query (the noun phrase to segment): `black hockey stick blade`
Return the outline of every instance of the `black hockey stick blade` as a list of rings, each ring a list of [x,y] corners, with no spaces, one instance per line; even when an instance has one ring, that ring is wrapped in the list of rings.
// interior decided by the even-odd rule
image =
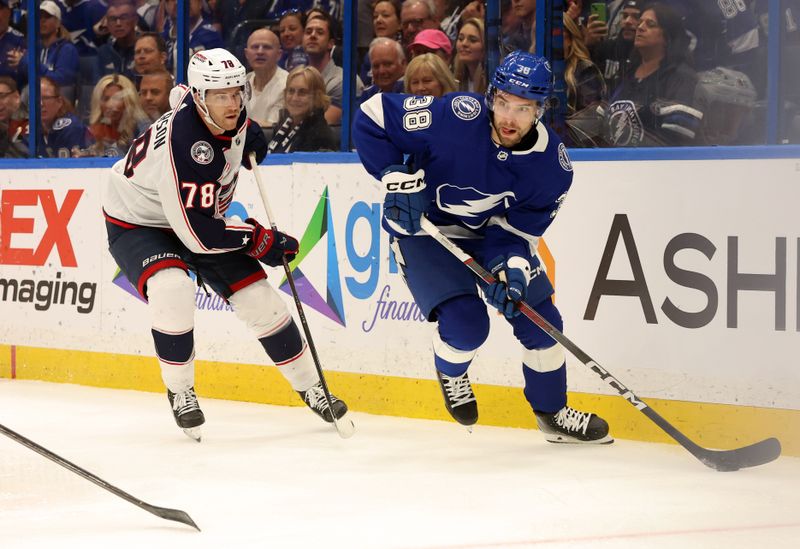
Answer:
[[[155,506],[147,503],[110,484],[104,480],[56,454],[25,437],[0,424],[0,432],[10,438],[54,462],[101,487],[119,497],[154,515],[164,519],[183,523],[200,531],[200,529],[186,512],[179,510]]]
[[[539,327],[555,341],[560,344],[597,375],[633,406],[640,411],[700,461],[707,466],[718,471],[733,471],[743,468],[766,464],[778,458],[782,452],[780,442],[775,438],[770,438],[745,447],[729,450],[712,450],[701,447],[687,437],[660,415],[556,328],[524,301],[517,306],[521,313]],[[422,229],[460,260],[480,279],[487,284],[495,283],[495,277],[446,236],[429,220],[423,216],[421,222]]]

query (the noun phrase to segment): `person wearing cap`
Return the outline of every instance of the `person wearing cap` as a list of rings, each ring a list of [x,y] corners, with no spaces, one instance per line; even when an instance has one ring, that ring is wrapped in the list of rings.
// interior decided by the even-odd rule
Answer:
[[[614,38],[606,38],[590,43],[589,38],[593,33],[586,32],[586,44],[589,49],[592,61],[600,70],[609,90],[614,90],[624,78],[632,66],[630,58],[641,13],[641,5],[639,0],[625,0],[620,17],[620,31]],[[593,14],[587,27],[587,32],[593,26],[595,16]]]
[[[377,37],[371,42],[368,53],[372,69],[373,85],[366,88],[359,98],[359,102],[365,101],[377,93],[402,93],[404,89],[403,78],[406,66],[406,58],[401,44],[394,39],[383,37]]]
[[[412,59],[417,56],[424,53],[431,53],[440,57],[449,65],[452,53],[452,44],[446,34],[442,31],[438,29],[426,29],[419,32],[408,47],[409,55]]]
[[[26,47],[24,35],[14,28],[10,27],[11,11],[8,0],[0,0],[0,76],[7,76],[13,78],[18,86],[25,81],[26,75],[20,71],[20,62],[25,52]]]
[[[74,99],[74,88],[79,68],[78,49],[71,43],[69,33],[61,24],[61,9],[53,0],[46,0],[40,3],[40,35],[41,43],[40,66],[40,76],[48,76],[61,87],[61,91],[66,99]],[[27,73],[29,56],[24,56],[20,63],[20,69],[23,73]]]

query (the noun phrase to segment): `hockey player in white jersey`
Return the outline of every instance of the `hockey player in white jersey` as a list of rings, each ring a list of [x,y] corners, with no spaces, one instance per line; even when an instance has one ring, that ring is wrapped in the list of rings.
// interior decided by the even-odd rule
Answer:
[[[113,165],[103,203],[111,254],[130,281],[148,302],[152,317],[152,335],[168,397],[177,424],[191,437],[199,441],[204,418],[194,388],[194,334],[195,284],[188,273],[195,272],[199,283],[205,283],[233,306],[235,313],[253,332],[269,356],[306,404],[328,423],[345,415],[346,404],[332,395],[331,412],[305,342],[281,297],[267,281],[262,265],[281,266],[284,255],[291,261],[299,251],[296,238],[264,227],[252,218],[243,221],[225,216],[235,190],[240,166],[251,170],[248,154],[255,151],[259,163],[267,153],[267,143],[259,126],[246,118],[246,71],[236,57],[222,48],[195,53],[188,65],[188,87],[181,94],[176,105],[133,142],[126,157]]]

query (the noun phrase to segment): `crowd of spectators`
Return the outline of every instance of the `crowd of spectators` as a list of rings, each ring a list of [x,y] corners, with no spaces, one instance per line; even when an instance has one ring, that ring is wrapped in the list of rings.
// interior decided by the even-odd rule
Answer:
[[[580,0],[566,0],[563,21],[563,60],[564,104],[549,105],[566,119],[556,126],[570,147],[745,144],[763,143],[765,137],[767,1],[658,0],[612,0],[591,3]],[[342,73],[342,0],[188,0],[190,53],[223,46],[240,56],[249,71],[248,113],[265,131],[272,153],[338,149],[342,120],[344,79],[351,78],[359,102],[381,91],[439,96],[456,90],[483,94],[487,89],[485,7],[483,0],[368,0],[358,2],[359,32],[356,75]],[[39,3],[41,127],[39,156],[120,156],[143,128],[167,111],[175,74],[177,0],[45,0]],[[4,157],[28,156],[27,73],[31,59],[26,53],[24,2],[0,0],[0,153]],[[516,49],[536,51],[536,0],[501,0],[500,55]],[[786,93],[786,114],[800,127],[800,97]],[[799,2],[790,0],[783,16],[800,20]],[[797,26],[787,28],[789,47],[799,47]]]

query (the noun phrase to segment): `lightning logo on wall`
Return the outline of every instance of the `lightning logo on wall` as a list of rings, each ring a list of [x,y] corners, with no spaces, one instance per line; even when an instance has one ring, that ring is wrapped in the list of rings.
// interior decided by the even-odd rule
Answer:
[[[302,302],[338,324],[346,326],[336,246],[335,234],[333,228],[333,222],[327,186],[318,202],[310,221],[300,241],[300,252],[290,264],[290,268],[295,282],[295,286],[299,297]],[[327,260],[326,265],[327,281],[326,298],[322,296],[311,283],[300,268],[301,263],[327,234]],[[280,285],[280,289],[291,295],[291,289],[285,276]]]

